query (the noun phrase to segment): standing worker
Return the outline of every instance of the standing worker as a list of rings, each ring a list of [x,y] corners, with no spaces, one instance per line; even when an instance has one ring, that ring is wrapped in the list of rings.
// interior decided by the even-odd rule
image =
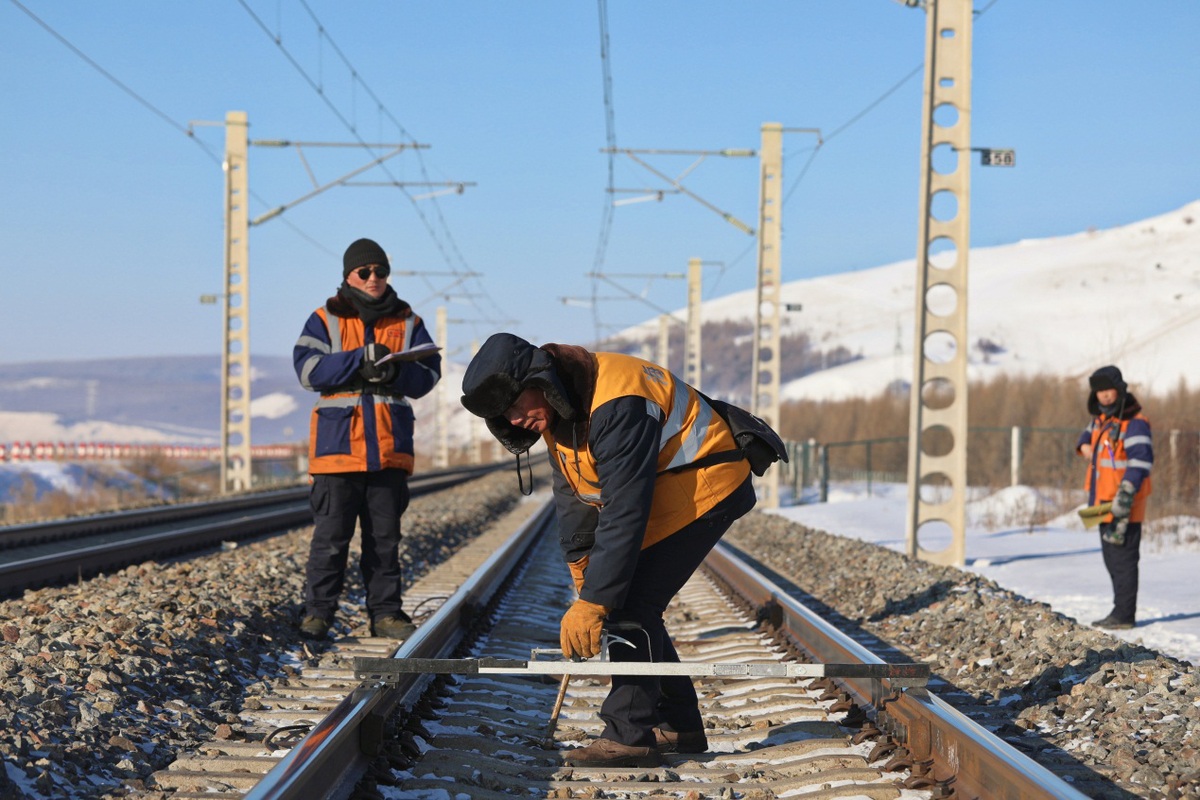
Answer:
[[[416,628],[402,608],[402,572],[399,560],[401,517],[409,503],[408,477],[412,472],[414,415],[409,399],[428,394],[441,377],[441,359],[421,318],[389,286],[390,263],[383,249],[374,241],[364,238],[354,241],[343,254],[343,281],[336,294],[310,316],[293,350],[294,367],[303,388],[320,393],[311,415],[309,442],[310,501],[315,521],[306,569],[305,616],[299,628],[304,636],[322,638],[332,625],[343,586],[350,545],[357,522],[361,528],[361,566],[372,635],[405,640]],[[429,354],[416,360],[395,359],[379,364],[384,356],[422,345],[430,346]]]
[[[1076,452],[1090,461],[1085,486],[1090,507],[1111,501],[1111,508],[1100,524],[1102,554],[1112,582],[1114,599],[1112,612],[1091,624],[1105,629],[1129,629],[1135,627],[1141,530],[1151,486],[1150,473],[1153,463],[1150,422],[1141,414],[1142,407],[1128,388],[1117,366],[1104,366],[1089,376],[1090,393],[1087,400],[1087,408],[1093,419],[1077,440]]]
[[[729,427],[698,392],[656,364],[623,354],[592,352],[578,346],[547,343],[539,348],[512,334],[499,332],[487,339],[464,372],[462,405],[485,421],[491,433],[519,460],[542,437],[549,449],[562,550],[579,595],[560,622],[560,641],[564,656],[589,658],[600,653],[602,624],[634,623],[642,629],[620,633],[634,646],[610,645],[612,661],[679,662],[662,617],[666,607],[733,522],[756,504],[748,463],[723,457],[738,450]],[[704,753],[707,743],[695,688],[688,676],[612,675],[611,689],[599,712],[605,726],[599,738],[566,754],[565,763],[582,767],[643,767],[660,765],[662,752]]]

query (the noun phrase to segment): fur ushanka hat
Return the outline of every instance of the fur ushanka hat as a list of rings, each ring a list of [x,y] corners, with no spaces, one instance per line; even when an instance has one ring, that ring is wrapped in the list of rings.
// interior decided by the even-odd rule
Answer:
[[[1140,408],[1136,400],[1130,392],[1119,368],[1113,365],[1108,365],[1098,369],[1089,376],[1089,384],[1090,392],[1088,396],[1086,405],[1089,413],[1094,416],[1100,414],[1102,409],[1097,396],[1098,392],[1112,389],[1118,391],[1118,397],[1116,403],[1117,417],[1123,417],[1125,409],[1135,407]]]
[[[575,420],[576,412],[568,400],[568,395],[555,369],[554,361],[550,353],[513,334],[501,332],[490,336],[472,359],[464,374],[462,404],[471,413],[484,419],[490,432],[512,453],[519,455],[527,451],[540,438],[539,434],[512,425],[503,415],[525,389],[531,387],[543,390],[549,404],[562,419]]]

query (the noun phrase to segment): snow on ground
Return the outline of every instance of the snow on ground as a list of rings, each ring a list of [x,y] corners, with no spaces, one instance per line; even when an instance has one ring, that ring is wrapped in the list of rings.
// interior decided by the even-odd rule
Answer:
[[[1036,527],[1024,521],[1045,497],[1030,487],[1013,487],[969,502],[967,514],[966,568],[1020,595],[1049,604],[1053,609],[1086,625],[1111,611],[1111,583],[1103,563],[1097,529],[1085,530],[1073,511]],[[1141,549],[1137,626],[1131,630],[1110,633],[1200,666],[1200,593],[1195,590],[1196,575],[1200,574],[1199,518],[1160,520],[1155,528],[1144,531]],[[864,484],[830,485],[829,502],[786,506],[772,512],[828,533],[870,542],[905,553],[906,486],[875,483],[869,496]],[[921,546],[936,550],[946,545],[926,539]]]
[[[275,392],[262,397],[251,398],[250,409],[251,417],[261,417],[269,419],[277,419],[288,415],[298,407],[298,403],[291,395]]]
[[[42,498],[47,492],[60,491],[76,498],[86,491],[104,490],[122,492],[136,489],[139,495],[144,493],[150,496],[169,496],[164,487],[146,483],[143,479],[125,469],[119,462],[76,463],[72,462],[34,461],[15,463],[0,463],[0,502],[20,502],[28,485],[32,486],[35,498]]]
[[[178,442],[178,437],[171,437],[161,431],[147,427],[93,420],[65,424],[59,414],[48,412],[16,412],[0,411],[0,443],[17,442],[105,442],[166,444]]]

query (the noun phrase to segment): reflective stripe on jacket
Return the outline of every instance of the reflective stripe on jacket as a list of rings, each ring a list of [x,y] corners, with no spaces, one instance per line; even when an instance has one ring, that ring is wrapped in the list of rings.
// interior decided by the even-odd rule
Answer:
[[[332,389],[322,390],[310,416],[309,471],[313,474],[372,471],[396,467],[412,474],[414,414],[408,399],[393,388],[358,379],[356,362],[354,378]],[[380,318],[368,328],[358,317],[340,317],[323,307],[313,313],[324,325],[327,341],[313,334],[311,322],[296,345],[310,350],[308,357],[296,365],[303,386],[316,390],[309,377],[324,356],[356,350],[372,342],[384,344],[393,352],[408,348],[419,320],[416,316]]]
[[[635,357],[612,353],[594,353],[597,369],[596,383],[589,417],[608,402],[623,397],[645,398],[647,412],[660,423],[657,471],[649,516],[641,545],[643,549],[664,539],[697,519],[731,494],[749,475],[749,466],[745,459],[714,464],[700,469],[686,469],[687,465],[709,454],[737,449],[726,424],[692,388],[659,366]],[[548,432],[544,437],[562,474],[580,500],[599,507],[603,506],[597,466],[587,442],[558,441]]]
[[[1129,480],[1136,490],[1129,522],[1140,522],[1144,519],[1147,500],[1152,490],[1150,474],[1153,463],[1150,422],[1140,413],[1122,421],[1106,415],[1094,418],[1085,432],[1092,446],[1092,454],[1085,484],[1091,506],[1114,499],[1122,480]],[[1102,521],[1111,522],[1113,518],[1110,513]]]

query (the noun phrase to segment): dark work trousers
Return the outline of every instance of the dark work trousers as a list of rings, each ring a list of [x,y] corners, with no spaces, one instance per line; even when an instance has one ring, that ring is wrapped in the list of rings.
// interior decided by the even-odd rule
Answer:
[[[728,497],[693,523],[641,552],[628,595],[622,608],[613,610],[608,617],[610,622],[637,622],[644,631],[620,632],[635,648],[610,642],[609,655],[613,662],[631,661],[678,662],[679,658],[664,625],[663,614],[669,603],[736,519],[747,513],[756,503],[752,480],[748,479]],[[703,729],[696,691],[689,676],[631,676],[613,675],[610,691],[599,713],[606,726],[600,737],[633,746],[654,746],[653,727],[662,727],[681,732],[699,731]]]
[[[361,528],[361,549],[360,566],[367,592],[367,612],[372,620],[385,616],[401,616],[402,576],[398,551],[401,534],[401,517],[408,505],[410,497],[406,472],[400,469],[386,469],[378,471],[314,475],[310,497],[314,526],[306,570],[305,602],[307,615],[333,620],[342,590],[350,545],[358,521]]]
[[[1140,557],[1140,542],[1142,523],[1128,523],[1123,544],[1117,545],[1101,540],[1103,558],[1113,586],[1113,606],[1112,617],[1121,622],[1135,622],[1139,575],[1138,568]],[[1111,527],[1113,523],[1101,523],[1101,534]]]

